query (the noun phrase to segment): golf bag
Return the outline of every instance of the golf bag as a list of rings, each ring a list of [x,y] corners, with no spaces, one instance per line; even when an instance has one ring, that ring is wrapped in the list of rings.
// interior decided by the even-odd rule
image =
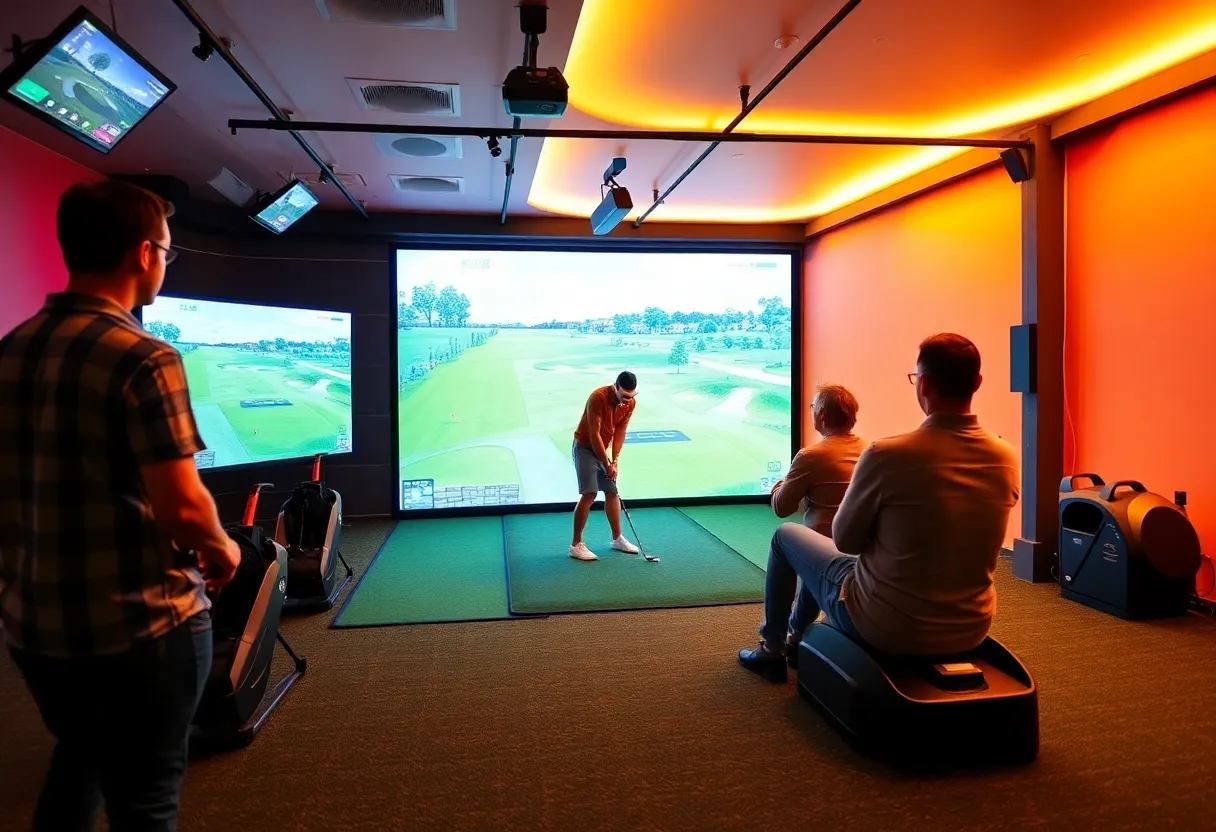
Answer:
[[[353,571],[340,554],[339,547],[342,517],[341,494],[326,486],[321,473],[322,454],[314,458],[311,481],[300,483],[279,511],[274,540],[287,551],[288,568],[286,611],[309,611],[332,608],[340,593],[353,576]],[[346,573],[339,583],[337,568],[340,561]]]
[[[260,491],[273,485],[261,482],[250,490],[242,525],[226,527],[227,534],[240,546],[241,560],[234,578],[212,598],[213,665],[192,725],[191,742],[193,747],[241,747],[249,744],[289,689],[306,669],[306,660],[297,657],[277,630],[286,592],[287,551],[266,536],[253,520]],[[295,663],[292,671],[276,685],[270,697],[266,696],[275,641],[279,641]]]

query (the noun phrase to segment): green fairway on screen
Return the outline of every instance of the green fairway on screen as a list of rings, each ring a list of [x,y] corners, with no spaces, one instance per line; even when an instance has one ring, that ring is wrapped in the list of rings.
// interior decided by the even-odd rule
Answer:
[[[352,447],[351,420],[351,326],[349,313],[272,307],[161,296],[142,311],[147,332],[170,343],[182,354],[193,412],[206,449],[195,456],[199,468],[212,468],[351,451]]]
[[[627,370],[638,377],[636,405],[620,456],[618,484],[625,500],[766,494],[787,469],[791,454],[791,322],[792,256],[782,254],[438,250],[397,251],[397,330],[399,426],[399,506],[407,510],[572,502],[579,496],[572,456],[573,435],[589,395]]]

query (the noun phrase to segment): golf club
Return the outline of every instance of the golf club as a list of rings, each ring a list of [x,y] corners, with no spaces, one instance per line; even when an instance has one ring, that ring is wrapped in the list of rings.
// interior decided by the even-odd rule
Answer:
[[[647,562],[656,563],[660,560],[658,556],[654,556],[648,553],[641,541],[637,533],[628,510],[620,496],[618,489],[617,497],[635,540],[641,553]],[[607,478],[607,472],[602,464],[599,467]]]

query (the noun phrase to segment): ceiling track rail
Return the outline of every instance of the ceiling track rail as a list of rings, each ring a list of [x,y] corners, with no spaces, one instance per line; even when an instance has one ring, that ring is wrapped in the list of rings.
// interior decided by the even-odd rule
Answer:
[[[174,4],[178,7],[199,33],[224,60],[274,117],[276,124],[290,125],[283,127],[292,137],[319,168],[324,181],[333,183],[363,218],[368,219],[368,212],[340,180],[331,166],[325,162],[299,133],[301,127],[297,124],[292,124],[287,117],[239,62],[220,38],[207,24],[187,0],[173,0]]]
[[[1004,149],[1011,148],[1031,149],[1034,143],[1028,139],[969,137],[928,137],[754,133],[734,133],[723,135],[717,132],[689,131],[590,130],[553,128],[517,128],[506,126],[407,125],[348,122],[281,122],[273,120],[231,119],[227,124],[234,134],[239,130],[304,131],[310,132],[365,133],[459,136],[482,138],[552,138],[690,142],[711,141],[740,144],[816,144],[839,145],[924,146]]]
[[[849,0],[840,9],[753,99],[746,101],[747,91],[741,90],[744,105],[741,111],[722,131],[723,136],[732,133],[735,127],[745,119],[861,2],[861,0]],[[661,195],[657,196],[650,206],[633,222],[633,228],[638,228],[705,159],[720,145],[721,138],[713,141],[675,180]]]

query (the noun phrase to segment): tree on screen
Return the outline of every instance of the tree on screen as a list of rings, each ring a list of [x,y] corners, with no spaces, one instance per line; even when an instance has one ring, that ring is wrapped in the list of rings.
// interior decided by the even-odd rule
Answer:
[[[175,343],[180,340],[181,336],[180,328],[176,325],[171,323],[162,324],[162,333],[159,337],[171,343]]]
[[[631,334],[633,325],[642,323],[642,316],[636,313],[628,314],[622,314],[618,313],[613,316],[613,331],[619,334]]]
[[[428,326],[432,326],[433,315],[435,311],[438,298],[434,281],[422,286],[416,286],[412,288],[412,305],[426,320]]]
[[[758,302],[763,309],[758,318],[770,334],[772,348],[776,349],[780,348],[778,344],[788,332],[792,309],[786,305],[779,296],[759,298]]]
[[[146,331],[154,337],[164,340],[164,324],[159,321],[155,321],[151,322],[147,322],[145,326]]]
[[[398,329],[409,329],[414,323],[418,316],[418,312],[415,307],[403,301],[398,304]]]
[[[680,371],[680,367],[689,363],[689,356],[687,347],[685,342],[682,340],[676,342],[672,348],[668,358],[668,363],[676,366],[678,375]]]
[[[463,325],[468,317],[470,302],[466,295],[457,291],[454,286],[446,286],[439,294],[436,300],[435,309],[441,325],[447,327],[455,327]]]
[[[652,306],[646,308],[643,314],[643,320],[652,333],[661,332],[663,328],[667,326],[670,321],[668,314],[659,307]]]
[[[111,64],[111,59],[109,54],[103,52],[90,56],[89,61],[95,71],[101,72],[106,70]]]

